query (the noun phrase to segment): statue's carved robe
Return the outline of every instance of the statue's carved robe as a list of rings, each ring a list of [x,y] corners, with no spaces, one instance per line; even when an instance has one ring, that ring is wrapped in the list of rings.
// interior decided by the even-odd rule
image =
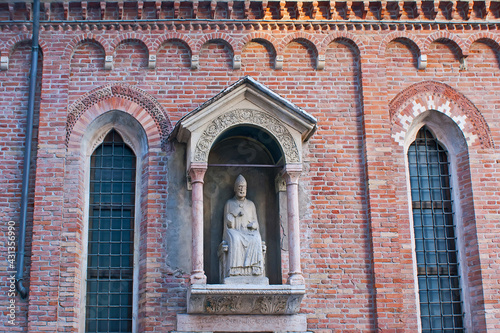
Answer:
[[[224,210],[224,228],[223,239],[228,245],[228,256],[224,276],[259,276],[263,275],[263,263],[262,242],[260,234],[255,205],[252,201],[246,199],[240,200],[233,198],[227,201]]]

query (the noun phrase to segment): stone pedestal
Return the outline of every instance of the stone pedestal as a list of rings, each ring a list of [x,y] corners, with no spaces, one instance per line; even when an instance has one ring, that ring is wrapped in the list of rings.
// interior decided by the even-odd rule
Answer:
[[[233,315],[235,314],[258,315],[288,315],[297,314],[300,308],[300,304],[305,292],[305,285],[292,285],[229,285],[225,284],[213,285],[191,285],[188,291],[188,305],[187,309],[189,314]]]
[[[293,315],[218,315],[220,316],[206,315],[177,314],[177,333],[191,333],[233,332],[291,332],[298,333],[307,331],[307,324],[306,315],[301,314]]]

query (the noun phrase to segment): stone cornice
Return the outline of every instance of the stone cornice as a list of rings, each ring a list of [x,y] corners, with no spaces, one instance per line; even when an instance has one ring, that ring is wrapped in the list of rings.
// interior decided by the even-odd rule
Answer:
[[[116,24],[150,28],[155,25],[172,25],[182,30],[191,28],[197,24],[203,30],[212,25],[221,28],[233,26],[237,29],[268,29],[291,30],[318,29],[326,29],[331,25],[338,24],[380,27],[415,25],[419,26],[460,25],[486,25],[498,27],[500,23],[500,0],[464,1],[330,1],[279,1],[275,0],[259,1],[240,0],[186,1],[74,1],[42,1],[41,21],[43,26],[66,25],[84,25],[111,26]],[[0,5],[0,25],[19,24],[29,24],[32,13],[32,3],[28,1],[10,1]]]

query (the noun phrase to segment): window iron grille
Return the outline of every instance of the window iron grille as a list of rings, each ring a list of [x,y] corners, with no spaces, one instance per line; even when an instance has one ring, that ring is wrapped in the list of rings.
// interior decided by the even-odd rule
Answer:
[[[425,125],[418,133],[414,143],[409,147],[408,154],[414,226],[421,319],[423,333],[440,332],[464,332],[460,280],[457,243],[453,216],[449,166],[447,152]]]
[[[134,219],[136,158],[132,150],[124,143],[122,137],[113,129],[105,138],[103,142],[94,152],[91,158],[90,177],[90,192],[87,283],[86,332],[105,332],[109,333],[132,332],[133,265],[134,231]]]

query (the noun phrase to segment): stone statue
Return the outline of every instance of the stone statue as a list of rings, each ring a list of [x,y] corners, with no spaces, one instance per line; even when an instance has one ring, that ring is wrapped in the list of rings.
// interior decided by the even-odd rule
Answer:
[[[247,186],[247,182],[243,176],[239,175],[236,180],[234,186],[235,196],[226,202],[224,209],[224,222],[223,241],[219,250],[219,254],[221,261],[221,277],[224,283],[243,283],[268,284],[268,280],[264,275],[264,256],[265,246],[262,242],[259,227],[256,210],[254,203],[246,198]]]

